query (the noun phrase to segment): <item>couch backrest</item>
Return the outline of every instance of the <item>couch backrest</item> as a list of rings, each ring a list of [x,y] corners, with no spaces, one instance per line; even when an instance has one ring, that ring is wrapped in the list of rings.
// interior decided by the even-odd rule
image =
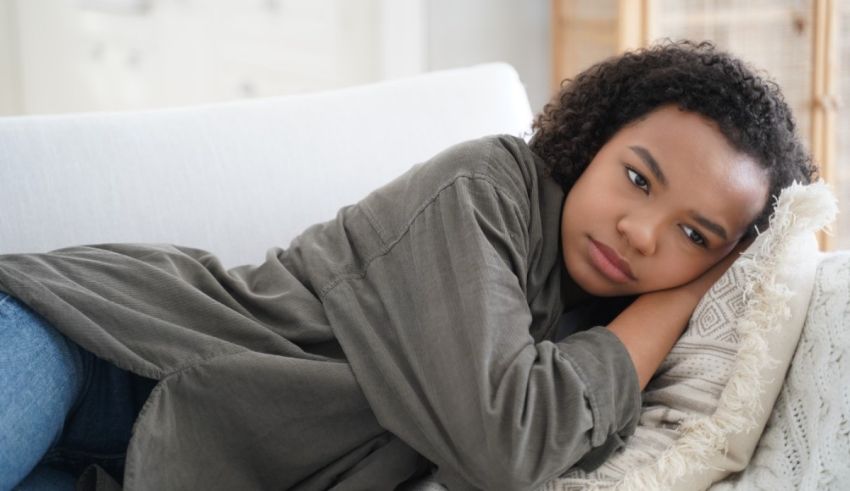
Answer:
[[[249,101],[133,112],[12,117],[0,118],[0,253],[42,252],[73,245],[118,242],[172,243],[205,249],[217,255],[226,266],[262,262],[267,248],[288,246],[290,240],[310,225],[331,219],[341,207],[355,202],[415,164],[454,143],[488,134],[508,133],[527,137],[532,117],[525,91],[512,67],[500,62],[339,90]]]

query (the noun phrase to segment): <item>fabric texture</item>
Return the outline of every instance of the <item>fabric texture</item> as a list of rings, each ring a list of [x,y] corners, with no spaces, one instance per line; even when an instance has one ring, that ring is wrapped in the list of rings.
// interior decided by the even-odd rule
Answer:
[[[390,489],[438,467],[438,479],[454,490],[532,488],[561,473],[593,449],[615,450],[635,429],[640,409],[640,392],[631,358],[619,339],[602,326],[580,332],[559,343],[549,342],[564,306],[563,291],[569,286],[560,248],[560,222],[564,193],[520,137],[494,136],[454,146],[339,211],[335,219],[310,226],[285,249],[271,248],[262,264],[225,268],[213,253],[190,247],[165,244],[104,244],[70,247],[49,253],[0,255],[0,289],[27,304],[80,346],[119,367],[158,382],[136,420],[127,454],[123,485],[127,489]],[[79,482],[106,489],[115,485],[95,469]]]
[[[850,489],[850,386],[850,331],[848,324],[850,313],[850,251],[839,251],[825,254],[819,263],[817,278],[803,332],[787,377],[750,463],[742,472],[733,475],[713,486],[711,491],[750,490],[766,489],[777,490],[817,490],[840,491]]]
[[[831,222],[836,212],[835,199],[822,181],[808,186],[794,185],[784,190],[776,202],[770,226],[712,287],[697,306],[686,329],[645,389],[640,422],[634,435],[622,450],[613,455],[600,467],[589,473],[577,468],[546,485],[547,491],[606,488],[627,489],[704,489],[732,472],[741,470],[747,465],[778,394],[806,318],[819,256],[813,232]]]

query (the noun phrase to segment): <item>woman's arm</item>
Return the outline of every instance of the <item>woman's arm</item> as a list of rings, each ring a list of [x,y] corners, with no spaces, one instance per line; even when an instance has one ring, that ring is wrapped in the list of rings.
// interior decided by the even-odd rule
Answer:
[[[624,344],[633,361],[642,391],[687,325],[688,321],[699,301],[739,256],[744,249],[744,245],[739,245],[728,255],[698,278],[682,286],[670,289],[646,293],[640,296],[613,320],[608,327]]]
[[[490,174],[459,176],[430,198],[408,199],[414,186],[401,181],[381,190],[359,205],[368,214],[386,239],[386,249],[369,261],[363,274],[348,273],[324,292],[323,306],[359,385],[380,425],[439,467],[438,478],[450,487],[485,489],[535,489],[568,469],[595,448],[611,449],[608,442],[632,432],[640,413],[640,392],[634,366],[622,342],[603,325],[577,333],[560,342],[536,342],[530,333],[536,322],[530,303],[529,276],[548,272],[532,262],[548,238],[527,209]],[[546,295],[549,307],[560,306],[560,288],[550,284],[535,295]],[[449,152],[440,165],[454,164],[470,156]],[[560,260],[559,250],[553,247],[550,260]]]

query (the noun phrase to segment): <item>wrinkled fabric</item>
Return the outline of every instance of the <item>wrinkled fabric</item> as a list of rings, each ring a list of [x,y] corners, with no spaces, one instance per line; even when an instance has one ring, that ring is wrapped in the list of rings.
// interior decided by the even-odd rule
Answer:
[[[334,219],[309,227],[286,248],[270,248],[263,263],[225,269],[212,252],[170,244],[105,244],[71,247],[47,253],[0,255],[0,290],[19,298],[84,348],[126,370],[159,381],[139,414],[128,449],[123,489],[392,489],[437,467],[437,479],[452,489],[531,489],[560,474],[588,453],[598,463],[636,428],[641,392],[629,355],[616,336],[600,325],[552,343],[560,315],[569,301],[561,296],[569,280],[560,251],[560,219],[564,194],[523,140],[497,135],[455,145],[338,212]],[[95,470],[81,477],[80,485],[100,489],[115,488]]]

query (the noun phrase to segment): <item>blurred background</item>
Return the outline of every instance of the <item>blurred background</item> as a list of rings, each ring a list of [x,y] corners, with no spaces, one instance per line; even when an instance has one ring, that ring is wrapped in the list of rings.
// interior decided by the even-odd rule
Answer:
[[[850,209],[850,118],[846,104],[850,97],[850,1],[817,0],[0,0],[0,116],[93,111],[121,111],[208,103],[318,91],[415,75],[419,73],[492,61],[507,61],[519,71],[534,112],[539,112],[564,80],[602,59],[662,38],[710,40],[759,67],[781,86],[797,118],[800,132],[839,198],[840,209]],[[850,248],[850,212],[840,215],[831,235],[821,236],[825,249]]]

